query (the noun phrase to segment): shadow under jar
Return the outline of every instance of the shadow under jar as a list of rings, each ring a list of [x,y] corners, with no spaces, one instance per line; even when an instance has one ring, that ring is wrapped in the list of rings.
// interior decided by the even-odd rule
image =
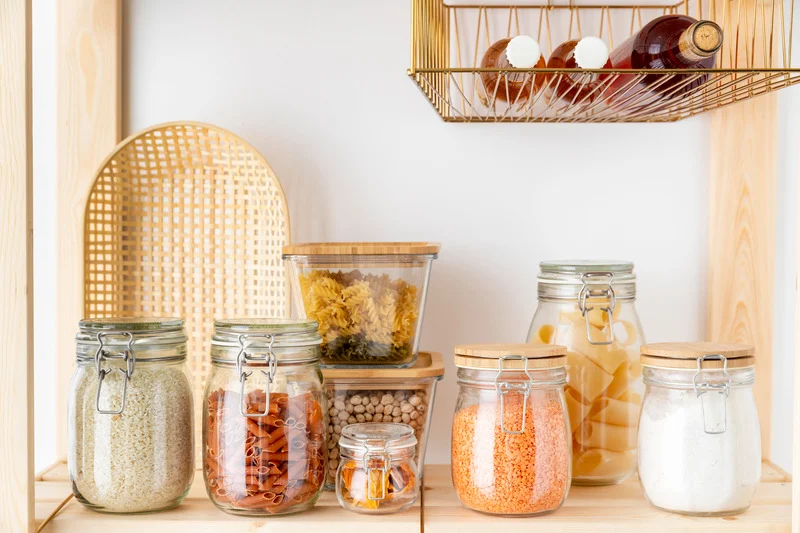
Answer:
[[[70,386],[68,430],[69,434],[68,468],[73,491],[78,501],[89,509],[109,513],[145,513],[169,509],[179,505],[189,490],[194,475],[193,416],[192,390],[186,363],[186,338],[182,319],[136,318],[82,319],[77,337],[77,365]]]
[[[360,423],[346,426],[343,430],[339,443],[342,454],[336,477],[336,494],[341,507],[351,511],[368,514],[388,514],[402,511],[412,506],[419,496],[419,481],[415,453],[417,441],[412,427],[402,423]]]
[[[751,504],[761,477],[761,449],[759,421],[752,389],[755,376],[754,350],[751,346],[704,343],[660,343],[642,346],[641,351],[646,387],[639,427],[639,476],[646,498],[655,506],[668,511],[689,515],[714,516],[737,514],[747,509]]]
[[[567,413],[564,397],[566,350],[563,346],[541,346],[526,344],[489,345],[456,345],[455,352],[459,391],[452,429],[452,481],[461,503],[467,508],[489,514],[523,516],[552,512],[561,506],[567,495],[570,485],[570,440]]]
[[[541,263],[538,284],[538,305],[528,335],[528,343],[566,345],[568,375],[565,395],[572,433],[573,483],[580,485],[604,485],[618,483],[629,477],[635,470],[637,426],[643,388],[639,358],[639,348],[645,337],[635,308],[636,280],[632,263],[620,261],[552,261]]]
[[[307,510],[314,506],[323,488],[326,464],[326,438],[327,411],[319,363],[320,339],[315,321],[283,319],[233,319],[216,321],[211,346],[212,367],[205,393],[203,439],[204,477],[207,491],[213,503],[224,512],[249,516],[289,514]]]

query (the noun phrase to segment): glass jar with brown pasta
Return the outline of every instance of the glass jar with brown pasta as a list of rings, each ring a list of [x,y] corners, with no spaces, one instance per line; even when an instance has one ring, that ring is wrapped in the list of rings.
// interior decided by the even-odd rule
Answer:
[[[621,482],[634,472],[636,465],[637,425],[643,392],[642,367],[639,361],[639,348],[645,339],[635,306],[636,280],[632,263],[621,261],[554,261],[541,263],[538,284],[539,303],[528,334],[528,342],[567,346],[567,376],[566,398],[572,434],[573,465],[572,478],[574,484],[601,485]]]
[[[204,475],[207,491],[213,503],[223,511],[243,515],[279,515],[305,511],[314,506],[323,488],[327,455],[326,441],[327,410],[319,363],[319,338],[316,321],[277,319],[235,319],[217,321],[211,349],[212,369],[206,389],[203,433]]]

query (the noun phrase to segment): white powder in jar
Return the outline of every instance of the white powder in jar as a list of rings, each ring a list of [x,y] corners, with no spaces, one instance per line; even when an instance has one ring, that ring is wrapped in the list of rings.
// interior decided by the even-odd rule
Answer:
[[[678,390],[652,386],[646,395],[639,426],[639,476],[647,498],[654,505],[663,509],[690,514],[720,514],[741,511],[750,506],[761,476],[761,457],[760,430],[753,396],[750,387],[733,387],[727,400],[727,430],[718,434],[705,433],[702,401],[693,390]]]

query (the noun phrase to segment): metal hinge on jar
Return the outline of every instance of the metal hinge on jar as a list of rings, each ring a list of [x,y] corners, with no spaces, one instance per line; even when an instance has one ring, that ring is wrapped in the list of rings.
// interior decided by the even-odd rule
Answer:
[[[526,422],[527,402],[532,386],[533,379],[528,370],[528,359],[519,355],[508,355],[498,358],[498,372],[494,380],[497,393],[500,399],[500,417],[501,429],[505,434],[516,435],[522,434],[525,430]],[[505,396],[510,393],[519,393],[523,395],[521,428],[518,430],[508,430],[505,426]],[[504,370],[503,363],[508,360],[518,360],[523,362],[523,371],[528,380],[527,382],[515,383],[511,383],[499,380]]]
[[[610,345],[614,343],[613,320],[613,313],[616,306],[616,294],[612,285],[614,276],[613,273],[605,272],[596,273],[588,272],[581,276],[582,287],[581,287],[578,298],[578,303],[581,314],[585,320],[587,339],[590,345]],[[596,308],[593,306],[587,306],[587,298],[592,299],[607,299],[609,302],[608,306],[599,308],[608,317],[608,322],[609,340],[597,341],[593,340],[589,313]],[[607,286],[600,288],[589,288],[589,282],[596,278],[607,278]]]
[[[245,416],[250,417],[264,417],[269,414],[270,398],[270,387],[273,382],[277,372],[277,358],[273,351],[273,347],[275,339],[273,335],[251,335],[243,334],[238,336],[238,341],[240,348],[236,361],[237,369],[239,375],[241,400],[240,401],[240,413]],[[265,411],[262,413],[249,413],[247,410],[247,403],[245,393],[245,386],[247,379],[254,373],[244,369],[244,366],[252,362],[259,363],[266,363],[269,369],[260,371],[267,378],[267,382],[264,388],[265,396]],[[252,355],[247,353],[247,349],[252,341],[256,339],[262,339],[268,341],[267,353],[262,357]]]
[[[99,332],[96,337],[99,346],[95,354],[95,361],[98,378],[98,383],[96,397],[96,409],[98,413],[103,414],[117,415],[121,414],[125,410],[128,381],[132,378],[135,368],[135,355],[132,347],[133,339],[133,334],[129,332],[117,332],[111,333]],[[121,404],[119,410],[105,410],[100,407],[100,402],[102,386],[106,376],[116,370],[123,374],[123,382]],[[120,354],[112,354],[105,346],[104,340],[108,335],[127,337],[127,342],[126,349]],[[125,368],[103,368],[102,364],[104,360],[121,359],[125,362]]]
[[[727,358],[719,354],[709,354],[697,358],[697,371],[693,378],[693,384],[697,397],[701,399],[704,429],[707,434],[720,434],[725,432],[727,428],[727,399],[730,393],[731,383],[731,377],[727,370]],[[711,382],[706,380],[698,381],[704,371],[702,363],[711,360],[717,360],[722,362],[722,372],[725,380],[721,382]]]

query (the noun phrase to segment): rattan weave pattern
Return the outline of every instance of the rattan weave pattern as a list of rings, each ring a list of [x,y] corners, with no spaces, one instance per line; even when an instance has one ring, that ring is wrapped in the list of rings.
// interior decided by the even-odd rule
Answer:
[[[239,316],[287,316],[289,311],[288,280],[281,258],[282,247],[290,241],[289,213],[281,186],[267,162],[247,143],[223,129],[199,123],[168,123],[149,128],[121,142],[101,167],[88,197],[85,213],[85,292],[84,315],[88,318],[141,316],[173,316],[186,318],[190,369],[192,373],[199,414],[201,393],[210,369],[209,348],[215,318]]]

